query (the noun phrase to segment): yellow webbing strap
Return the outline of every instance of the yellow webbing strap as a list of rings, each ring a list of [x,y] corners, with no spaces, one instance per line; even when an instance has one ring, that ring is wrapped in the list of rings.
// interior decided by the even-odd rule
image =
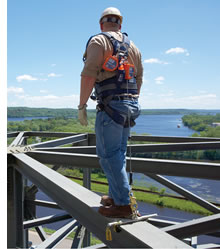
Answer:
[[[136,199],[133,195],[131,191],[130,192],[129,194],[130,198],[130,204],[132,212],[132,219],[136,219],[137,217],[138,209],[138,205]]]
[[[106,227],[106,240],[108,241],[112,241],[112,238],[111,229],[109,225]]]
[[[122,223],[122,221],[118,221],[116,222],[108,223],[107,227],[106,228],[106,240],[111,241],[112,241],[112,233],[111,229],[113,226],[113,231],[115,232],[119,232],[117,231],[117,227],[119,227]]]

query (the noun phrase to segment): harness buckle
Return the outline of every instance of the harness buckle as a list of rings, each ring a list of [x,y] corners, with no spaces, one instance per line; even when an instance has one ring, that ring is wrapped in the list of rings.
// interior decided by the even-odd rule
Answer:
[[[97,104],[96,109],[98,111],[103,111],[104,109],[104,105],[102,103],[98,103],[100,104]]]
[[[98,100],[96,99],[98,98],[94,95],[91,95],[90,98],[91,99],[94,101]]]

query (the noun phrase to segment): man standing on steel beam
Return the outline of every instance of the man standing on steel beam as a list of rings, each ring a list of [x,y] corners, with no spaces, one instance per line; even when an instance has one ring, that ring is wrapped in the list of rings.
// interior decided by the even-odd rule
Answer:
[[[100,159],[100,164],[106,175],[109,185],[109,196],[102,196],[101,203],[104,205],[99,208],[99,213],[108,217],[131,217],[133,213],[131,206],[131,188],[129,184],[126,169],[126,157],[127,143],[130,132],[130,128],[135,125],[135,119],[140,115],[140,107],[138,103],[138,99],[142,83],[143,69],[140,52],[133,42],[129,40],[127,34],[121,32],[122,16],[119,10],[113,7],[109,7],[103,11],[99,21],[102,33],[92,36],[87,43],[85,53],[83,57],[84,63],[84,67],[81,73],[81,78],[80,101],[78,108],[78,115],[80,123],[85,126],[88,124],[87,119],[86,105],[94,87],[95,91],[91,98],[97,101],[97,111],[95,128],[96,136],[96,148],[97,154]]]

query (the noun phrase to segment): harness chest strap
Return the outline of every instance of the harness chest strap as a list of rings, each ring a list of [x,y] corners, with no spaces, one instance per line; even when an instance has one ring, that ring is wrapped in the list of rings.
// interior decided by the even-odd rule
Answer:
[[[114,80],[112,78],[112,84],[110,80],[108,80],[108,83],[104,84],[100,83],[96,83],[96,92],[98,95],[105,92],[105,91],[114,90],[116,89],[116,84]],[[127,90],[127,88],[130,90],[137,90],[137,85],[128,81],[127,83],[123,83],[120,85],[120,89],[123,90]],[[125,94],[127,94],[125,93],[127,92],[123,93],[120,95]],[[136,95],[134,94],[136,93],[132,94],[130,95]]]

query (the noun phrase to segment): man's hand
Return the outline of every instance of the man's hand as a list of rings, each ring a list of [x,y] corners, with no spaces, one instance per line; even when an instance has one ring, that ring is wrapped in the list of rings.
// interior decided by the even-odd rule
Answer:
[[[87,111],[86,109],[87,105],[85,104],[83,105],[79,105],[78,108],[78,118],[80,122],[81,125],[86,126],[88,125],[87,116]]]

